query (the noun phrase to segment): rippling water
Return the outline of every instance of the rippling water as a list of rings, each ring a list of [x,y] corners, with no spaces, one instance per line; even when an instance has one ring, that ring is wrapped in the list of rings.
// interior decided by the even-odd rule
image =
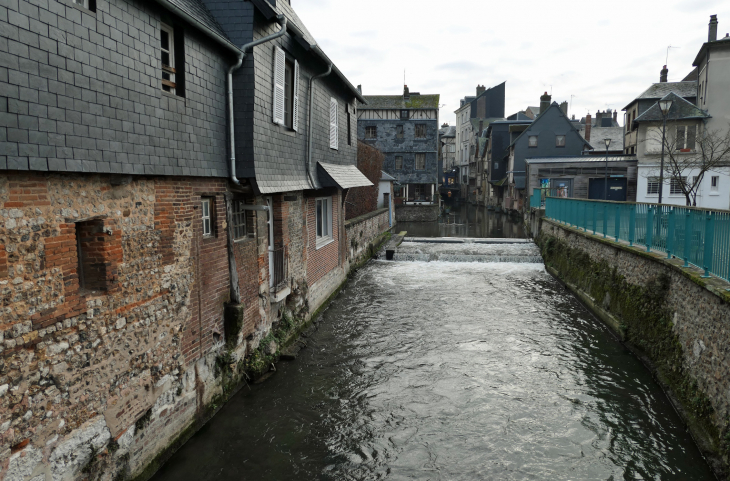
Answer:
[[[692,480],[715,479],[658,386],[640,363],[566,291],[543,270],[542,264],[413,262],[374,261],[358,272],[322,317],[320,324],[296,362],[278,364],[279,373],[265,383],[241,392],[156,475],[156,480],[482,480]]]

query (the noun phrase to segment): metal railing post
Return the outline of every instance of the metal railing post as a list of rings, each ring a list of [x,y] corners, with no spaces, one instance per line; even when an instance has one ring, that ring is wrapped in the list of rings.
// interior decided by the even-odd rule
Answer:
[[[653,206],[649,206],[648,208],[646,226],[646,237],[645,241],[646,245],[646,251],[649,252],[651,251],[654,224],[653,220],[654,216],[654,210]]]
[[[583,202],[583,224],[584,232],[588,231],[587,230],[587,216],[588,206],[588,202],[584,201]]]
[[[607,210],[608,210],[607,204],[603,203],[603,227],[602,231],[603,235],[603,238],[606,238],[607,234],[608,224],[608,214]]]
[[[630,208],[629,227],[629,245],[632,247],[635,239],[635,228],[636,208],[636,204],[632,204]]]
[[[705,228],[704,244],[703,267],[705,272],[702,277],[710,277],[709,271],[712,267],[714,243],[714,236],[715,214],[714,212],[708,212],[706,217]]]
[[[620,233],[620,205],[616,205],[616,209],[615,230],[615,241],[617,242],[619,241]]]
[[[671,206],[668,216],[668,223],[666,245],[667,255],[667,259],[671,259],[674,248],[674,240],[675,224],[675,209]]]
[[[684,267],[689,267],[689,261],[691,250],[692,228],[692,210],[688,210],[685,216],[684,242]]]

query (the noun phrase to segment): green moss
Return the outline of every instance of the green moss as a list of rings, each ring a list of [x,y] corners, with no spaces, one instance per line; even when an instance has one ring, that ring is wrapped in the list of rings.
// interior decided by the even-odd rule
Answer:
[[[665,305],[670,282],[668,274],[659,274],[644,286],[638,286],[630,283],[618,273],[617,268],[605,261],[595,262],[585,252],[571,247],[564,241],[541,233],[536,240],[541,250],[546,265],[554,269],[565,282],[589,294],[598,306],[618,319],[626,341],[646,355],[656,369],[659,380],[668,387],[683,407],[689,417],[688,421],[693,422],[710,437],[709,442],[720,455],[728,456],[730,445],[730,434],[725,434],[725,442],[720,442],[720,433],[713,420],[713,409],[709,399],[698,386],[696,381],[684,367],[684,355],[682,345],[674,332],[671,314]]]

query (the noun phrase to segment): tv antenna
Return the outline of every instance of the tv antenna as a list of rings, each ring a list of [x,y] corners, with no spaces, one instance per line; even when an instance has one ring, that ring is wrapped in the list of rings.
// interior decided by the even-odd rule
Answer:
[[[670,49],[674,48],[677,49],[681,47],[675,47],[670,45],[667,47],[667,51],[665,61],[665,65],[668,65],[668,58],[670,51]]]

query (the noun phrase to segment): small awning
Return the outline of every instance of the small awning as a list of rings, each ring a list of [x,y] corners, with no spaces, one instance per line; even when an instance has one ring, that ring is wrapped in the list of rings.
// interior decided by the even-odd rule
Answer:
[[[491,183],[495,186],[502,186],[506,184],[508,179],[508,177],[504,177],[504,178],[498,181],[492,181]]]
[[[318,175],[318,179],[322,187],[338,187],[344,189],[358,187],[373,186],[372,182],[354,165],[341,165],[318,162],[318,166],[317,171]]]

